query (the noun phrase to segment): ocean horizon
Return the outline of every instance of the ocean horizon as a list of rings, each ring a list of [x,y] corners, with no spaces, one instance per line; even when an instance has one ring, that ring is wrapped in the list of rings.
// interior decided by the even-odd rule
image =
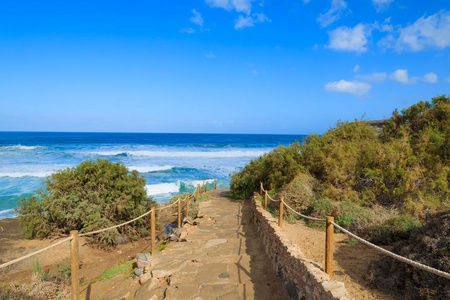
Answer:
[[[68,132],[2,131],[0,135],[0,219],[15,217],[13,209],[20,198],[29,196],[37,189],[43,187],[43,180],[57,170],[73,167],[85,160],[107,159],[112,162],[121,162],[131,170],[137,170],[146,180],[147,194],[159,203],[167,203],[174,195],[194,191],[197,184],[206,181],[211,182],[216,179],[221,188],[229,188],[230,179],[229,174],[238,171],[247,163],[280,145],[289,145],[297,140],[301,142],[306,135],[272,134],[226,134],[196,133],[148,133],[116,132]]]

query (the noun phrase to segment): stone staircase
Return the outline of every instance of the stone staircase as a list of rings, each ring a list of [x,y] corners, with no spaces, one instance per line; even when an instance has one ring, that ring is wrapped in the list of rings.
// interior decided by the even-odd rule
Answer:
[[[185,225],[185,233],[182,237],[181,242],[170,243],[162,253],[154,257],[144,270],[145,274],[141,277],[142,287],[135,293],[135,299],[285,299],[289,299],[287,292],[278,280],[266,254],[254,226],[251,222],[250,202],[241,200],[233,200],[228,197],[226,189],[207,192],[211,200],[200,204],[199,218],[195,220],[196,226]]]

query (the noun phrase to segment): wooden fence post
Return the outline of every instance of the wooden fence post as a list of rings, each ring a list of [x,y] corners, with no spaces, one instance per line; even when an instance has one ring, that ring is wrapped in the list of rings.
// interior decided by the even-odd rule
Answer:
[[[181,226],[181,200],[179,196],[178,201],[178,228],[182,227]]]
[[[151,217],[151,256],[154,257],[155,255],[156,248],[155,241],[155,235],[156,237],[155,230],[156,219],[155,214],[156,207],[154,207],[152,208]]]
[[[267,210],[267,204],[268,196],[267,191],[265,191],[264,202],[264,209]]]
[[[332,279],[333,275],[333,245],[334,247],[333,241],[334,225],[330,222],[334,221],[334,217],[326,217],[326,252],[325,267],[325,271]]]
[[[206,180],[205,185],[205,192],[207,192],[207,184],[208,182]]]
[[[263,193],[263,190],[262,183],[260,180],[260,195],[264,194]]]
[[[188,219],[189,215],[189,201],[190,195],[187,196],[186,209],[186,216]]]
[[[216,190],[216,179],[214,179],[214,190]]]
[[[78,231],[71,231],[69,235],[73,238],[70,241],[71,266],[71,279],[72,299],[75,300],[79,300],[79,264],[78,241]]]
[[[200,184],[198,184],[197,187],[197,195],[196,200],[198,203],[199,199],[199,194]]]
[[[283,199],[284,201],[283,197],[280,198],[279,209],[279,227],[282,228],[283,214],[283,206],[284,208]]]

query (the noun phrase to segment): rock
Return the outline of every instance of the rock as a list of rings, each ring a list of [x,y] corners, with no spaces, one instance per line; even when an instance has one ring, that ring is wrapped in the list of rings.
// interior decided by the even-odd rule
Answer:
[[[131,295],[131,292],[129,292],[123,296],[118,299],[122,300],[125,300],[130,299]]]
[[[230,278],[230,275],[228,273],[224,272],[222,273],[218,276],[220,279]]]
[[[136,255],[137,263],[137,267],[142,269],[147,265],[149,264],[152,259],[151,254],[149,253],[139,253]]]
[[[177,228],[173,230],[173,234],[174,234],[178,237],[180,237],[181,233],[182,235],[183,229],[181,228]]]
[[[165,287],[159,287],[160,283],[160,281],[156,279],[152,278],[152,279],[148,280],[145,284],[136,291],[134,300],[135,299],[140,300],[140,299],[151,300],[163,299],[164,297],[165,292],[167,288]],[[151,295],[153,296],[149,296],[149,294]]]
[[[142,275],[143,273],[143,269],[141,268],[136,268],[134,272],[137,277],[138,275],[138,277]]]
[[[178,241],[178,236],[176,234],[172,234],[169,236],[169,240],[172,242],[174,242]]]
[[[150,279],[152,278],[150,273],[145,273],[147,274],[143,274],[139,279],[140,284],[143,285]]]
[[[121,236],[120,234],[116,240],[117,243],[120,244],[127,244],[128,242],[129,241],[127,236],[123,234]]]
[[[151,273],[153,278],[158,278],[156,279],[164,278],[166,276],[170,276],[173,272],[172,270],[160,269],[155,269],[151,271]]]
[[[183,219],[183,224],[192,224],[192,219],[189,217],[187,217]]]
[[[147,265],[146,265],[143,270],[144,274],[146,273],[150,273],[151,271],[151,263]]]
[[[152,238],[150,237],[146,237],[145,240],[148,241]]]

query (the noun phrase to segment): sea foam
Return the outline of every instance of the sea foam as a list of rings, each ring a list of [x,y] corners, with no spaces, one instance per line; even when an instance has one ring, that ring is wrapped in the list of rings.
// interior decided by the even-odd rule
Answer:
[[[38,146],[29,146],[15,145],[13,146],[0,146],[0,151],[3,150],[34,150],[40,147]]]
[[[13,209],[8,209],[4,210],[0,210],[0,219],[11,218],[17,217],[16,216],[16,214]]]
[[[161,171],[165,171],[170,170],[174,168],[173,166],[127,166],[127,167],[130,171],[135,170],[136,170],[141,173],[148,173]]]
[[[180,189],[180,182],[176,183],[163,183],[151,185],[146,185],[145,187],[147,191],[147,195],[156,195],[174,193],[178,193]]]

